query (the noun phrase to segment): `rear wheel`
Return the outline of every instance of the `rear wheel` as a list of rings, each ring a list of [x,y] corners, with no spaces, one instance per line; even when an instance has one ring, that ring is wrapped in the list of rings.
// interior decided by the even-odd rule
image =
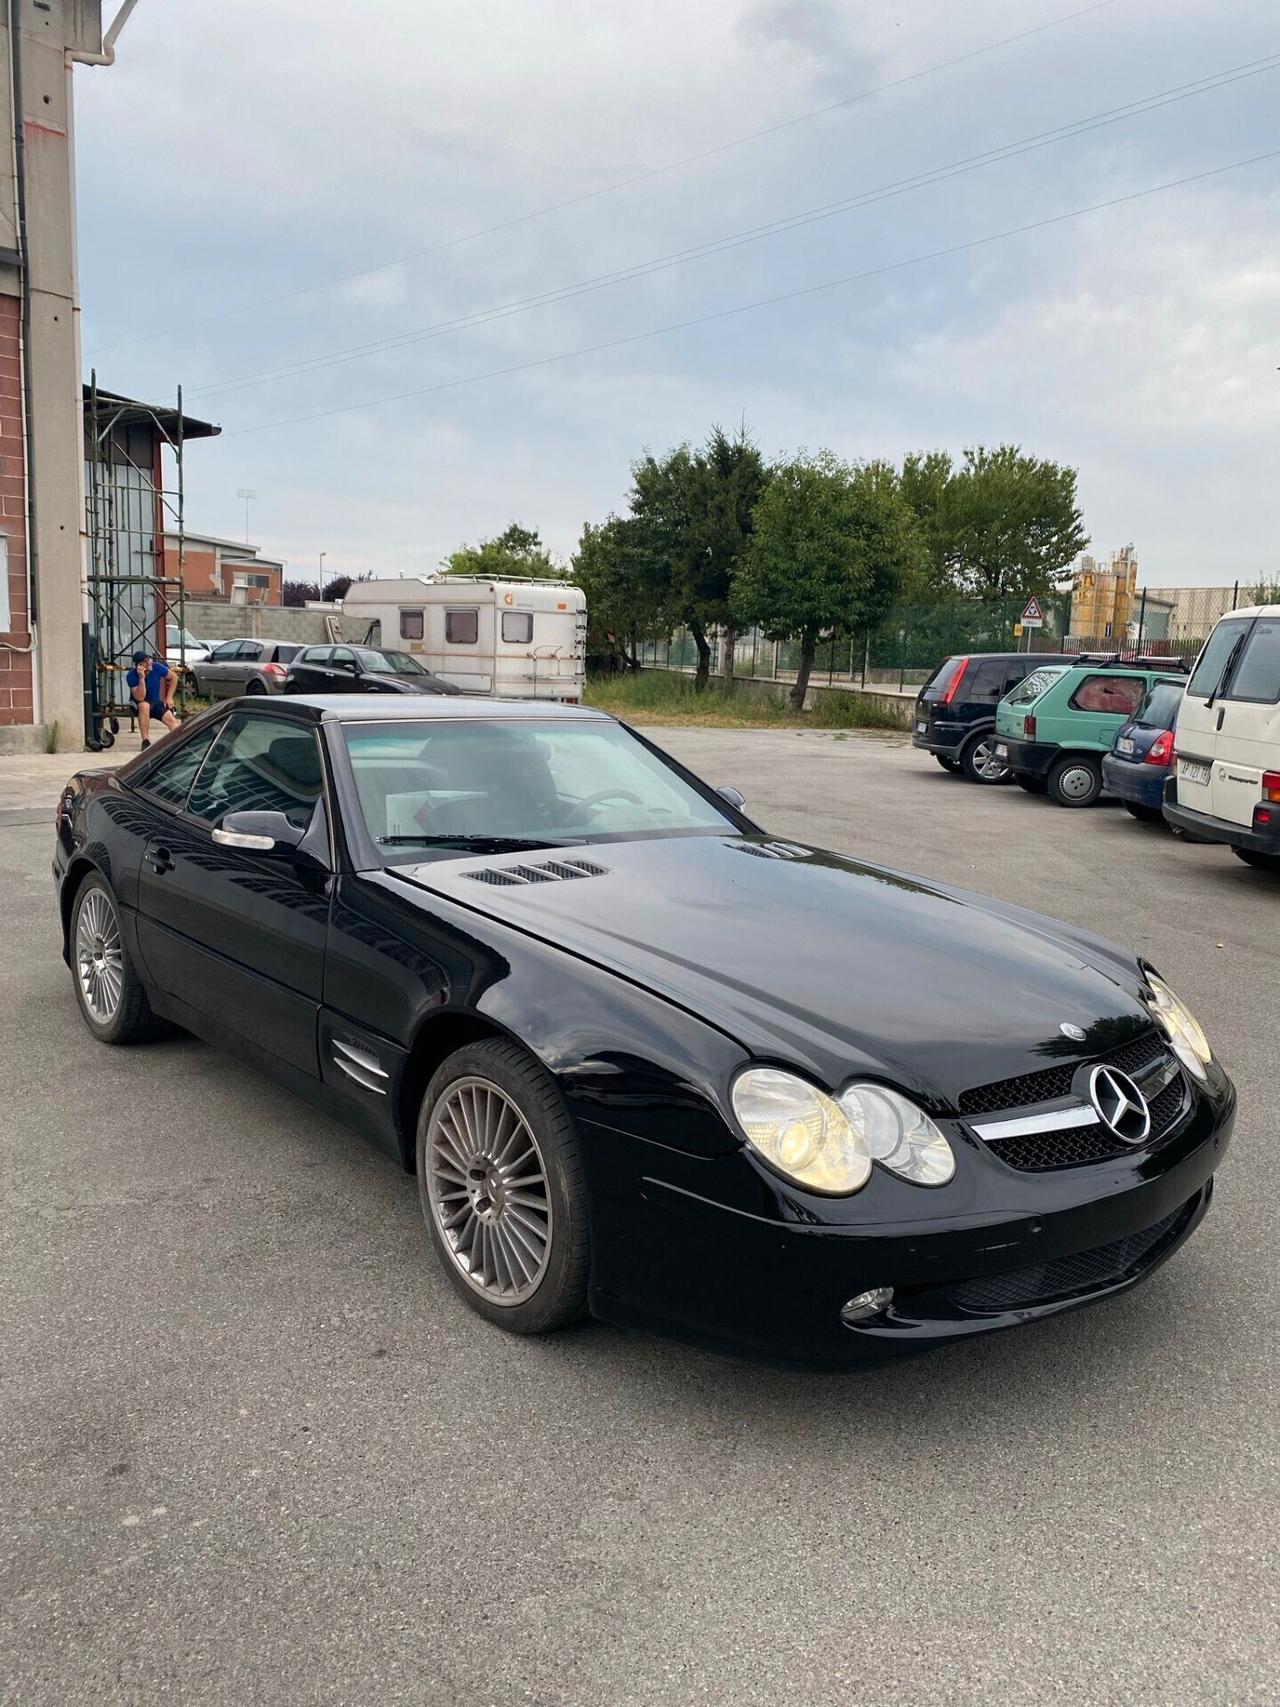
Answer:
[[[87,876],[74,901],[70,934],[71,956],[77,1001],[86,1024],[95,1037],[106,1044],[121,1045],[141,1040],[153,1032],[156,1026],[141,981],[133,967],[122,937],[119,915],[114,896],[101,875]]]
[[[428,1086],[417,1125],[417,1172],[420,1202],[432,1242],[454,1287],[476,1312],[509,1331],[533,1334],[559,1328],[585,1313],[589,1256],[585,1183],[575,1130],[552,1080],[516,1045],[497,1039],[464,1046],[443,1062]]]
[[[1097,759],[1089,755],[1073,754],[1059,759],[1050,771],[1047,784],[1048,795],[1059,805],[1070,807],[1090,806],[1096,802],[1102,791],[1101,769]]]
[[[1047,789],[1047,781],[1044,777],[1028,773],[1018,773],[1014,772],[1014,780],[1018,786],[1028,793],[1040,795],[1045,793]]]
[[[992,785],[1006,783],[1010,774],[1007,759],[997,757],[997,741],[993,731],[970,738],[963,749],[960,758],[960,768],[967,780],[972,782]]]
[[[958,765],[958,761],[949,755],[935,753],[934,756],[938,764],[949,773],[953,774],[957,771]]]
[[[1148,823],[1163,823],[1163,813],[1159,808],[1124,800],[1125,809],[1137,820]]]
[[[1249,849],[1234,847],[1232,851],[1238,859],[1255,869],[1268,872],[1280,872],[1280,856]]]
[[[247,695],[264,694],[266,690],[263,684],[259,681],[255,679],[248,682],[245,691]]]

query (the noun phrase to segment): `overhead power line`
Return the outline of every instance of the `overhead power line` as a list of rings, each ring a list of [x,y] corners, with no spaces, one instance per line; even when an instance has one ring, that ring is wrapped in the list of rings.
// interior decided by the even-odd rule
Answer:
[[[276,367],[189,389],[189,397],[212,397],[311,373],[525,313],[700,260],[791,231],[1020,156],[1279,68],[1280,54],[1273,54],[1069,123],[848,197],[674,252],[643,260],[601,275],[406,332],[330,351]]]
[[[93,350],[93,358],[141,343],[152,342],[197,327],[288,302],[378,274],[417,259],[491,236],[665,175],[868,100],[1115,5],[1118,0],[1095,0],[1090,4],[854,94],[612,182],[476,230],[455,236],[373,265],[161,329],[137,334]]]
[[[336,407],[231,430],[223,438],[239,436],[325,419],[390,403],[420,398],[497,378],[516,375],[588,355],[604,352],[833,290],[873,278],[945,258],[1174,189],[1201,182],[1265,161],[1280,158],[1280,148],[1156,185],[867,270],[563,352],[475,374]]]

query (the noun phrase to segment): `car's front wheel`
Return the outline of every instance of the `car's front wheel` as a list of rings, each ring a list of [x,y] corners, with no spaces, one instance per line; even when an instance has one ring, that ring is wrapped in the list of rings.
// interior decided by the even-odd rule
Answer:
[[[1048,779],[1048,793],[1057,804],[1069,807],[1081,807],[1095,804],[1102,791],[1101,769],[1096,759],[1088,755],[1069,755],[1055,762]]]
[[[444,1062],[429,1083],[417,1124],[417,1172],[420,1202],[432,1241],[456,1290],[479,1314],[509,1331],[533,1334],[557,1329],[584,1314],[589,1258],[585,1181],[574,1127],[552,1080],[522,1050],[505,1040],[493,1039],[463,1046]]]
[[[1280,872],[1280,856],[1245,848],[1233,847],[1232,851],[1236,857],[1255,869],[1270,872]]]
[[[71,958],[77,1001],[86,1024],[95,1037],[106,1044],[121,1045],[142,1040],[156,1028],[142,983],[133,966],[123,940],[117,903],[105,880],[95,872],[84,880],[73,905],[70,933]]]
[[[1008,781],[1010,773],[1007,760],[998,756],[996,738],[993,732],[971,738],[963,749],[960,758],[960,767],[966,779],[972,782],[986,784],[1002,784]]]

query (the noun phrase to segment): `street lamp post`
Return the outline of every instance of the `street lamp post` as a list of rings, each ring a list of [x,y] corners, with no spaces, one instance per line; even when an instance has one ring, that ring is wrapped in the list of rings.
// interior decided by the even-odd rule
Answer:
[[[322,604],[324,601],[324,561],[327,553],[322,550],[319,554],[319,599]]]
[[[258,496],[256,490],[248,488],[239,488],[236,495],[245,502],[245,540],[248,545],[250,536],[249,513],[250,502]]]

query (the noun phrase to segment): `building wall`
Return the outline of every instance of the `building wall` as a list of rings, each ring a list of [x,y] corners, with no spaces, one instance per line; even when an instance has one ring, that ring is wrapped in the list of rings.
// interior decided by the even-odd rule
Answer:
[[[33,718],[33,689],[27,602],[26,509],[20,368],[20,305],[17,296],[0,294],[0,531],[8,564],[0,597],[0,726],[31,725]]]
[[[260,606],[232,606],[223,601],[214,602],[188,599],[185,606],[188,630],[197,638],[214,642],[234,638],[266,638],[310,644],[322,644],[330,639],[323,613],[296,607]]]

